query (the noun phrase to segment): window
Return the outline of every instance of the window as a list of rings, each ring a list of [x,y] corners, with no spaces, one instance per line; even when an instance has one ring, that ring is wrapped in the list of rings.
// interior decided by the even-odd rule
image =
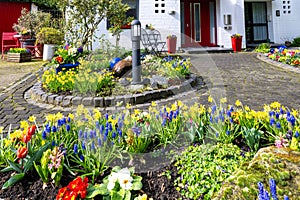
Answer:
[[[127,14],[126,12],[127,17],[133,17],[134,19],[138,19],[138,1],[140,0],[123,0],[121,1],[125,4],[128,4],[130,8],[127,12]],[[128,25],[126,25],[122,26],[122,29],[130,29],[131,27],[129,23]],[[107,29],[109,29],[111,25],[107,19]]]

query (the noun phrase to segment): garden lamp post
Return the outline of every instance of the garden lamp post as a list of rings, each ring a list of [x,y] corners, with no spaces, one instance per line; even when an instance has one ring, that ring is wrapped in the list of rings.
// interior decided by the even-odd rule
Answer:
[[[141,29],[141,24],[139,20],[133,20],[131,23],[131,30],[132,48],[132,84],[134,85],[141,84],[141,71],[140,52],[140,47]]]

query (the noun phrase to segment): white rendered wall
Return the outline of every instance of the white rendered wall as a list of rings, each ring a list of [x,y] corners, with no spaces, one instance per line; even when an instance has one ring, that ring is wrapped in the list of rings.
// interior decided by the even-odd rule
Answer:
[[[139,19],[141,23],[142,28],[145,28],[145,24],[152,24],[154,28],[161,32],[163,42],[166,41],[167,35],[172,35],[172,34],[177,36],[177,48],[180,47],[180,0],[167,0],[163,1],[159,0],[158,1],[150,0],[140,0],[139,5]],[[100,36],[104,34],[104,38],[108,39],[112,44],[115,44],[115,37],[110,34],[106,28],[106,19],[99,25],[98,32],[97,30],[96,35]],[[126,30],[126,29],[121,33],[120,46],[130,49],[131,47],[130,29]],[[100,46],[98,41],[93,43],[93,49],[99,48]],[[169,14],[170,11],[174,11],[174,14]],[[155,7],[155,4],[158,4],[158,7]],[[158,13],[155,13],[155,10],[158,10]],[[143,48],[142,43],[140,48]],[[164,7],[161,5],[164,4]],[[161,11],[164,10],[164,13]]]
[[[219,46],[223,46],[226,48],[231,48],[231,35],[234,34],[240,34],[244,36],[245,35],[244,11],[244,0],[217,0],[217,16],[218,38],[218,44]],[[226,14],[228,14],[232,16],[232,25],[230,30],[226,30],[225,28],[223,16]],[[242,47],[246,48],[245,37],[243,37]]]
[[[272,15],[274,31],[274,42],[277,43],[284,43],[286,39],[287,40],[291,41],[296,37],[300,37],[300,28],[299,24],[300,14],[299,9],[300,11],[300,1],[298,0],[275,0],[273,1],[272,2]],[[280,16],[276,16],[276,10],[280,11]],[[288,9],[288,6],[290,6],[290,9]],[[286,6],[285,9],[282,7]],[[288,4],[286,3],[291,2]],[[286,11],[286,13],[283,12]],[[290,13],[287,12],[290,11]]]

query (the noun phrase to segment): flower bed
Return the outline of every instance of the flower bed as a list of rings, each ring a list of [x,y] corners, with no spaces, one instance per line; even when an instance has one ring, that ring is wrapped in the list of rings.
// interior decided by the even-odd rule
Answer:
[[[115,197],[119,200],[129,196],[132,198],[144,195],[152,197],[152,193],[143,193],[141,189],[141,179],[137,173],[162,168],[175,162],[178,172],[177,179],[175,183],[182,196],[193,199],[198,198],[210,199],[220,190],[223,181],[231,175],[240,166],[246,164],[260,148],[269,145],[275,145],[279,148],[287,148],[298,153],[300,149],[300,116],[297,110],[290,110],[276,102],[264,106],[264,111],[256,111],[236,100],[236,106],[227,106],[225,97],[217,104],[210,96],[208,100],[213,105],[208,107],[198,104],[188,107],[179,101],[171,105],[160,108],[154,102],[147,111],[137,110],[132,110],[129,104],[124,112],[112,115],[102,114],[96,109],[90,111],[80,105],[76,113],[65,116],[59,113],[47,115],[44,126],[37,126],[34,115],[25,121],[21,121],[21,128],[10,133],[1,140],[0,149],[0,161],[2,172],[16,171],[12,176],[2,187],[8,189],[17,182],[27,177],[35,171],[49,188],[51,183],[57,188],[62,188],[58,194],[58,199],[65,199],[66,191],[71,191],[62,186],[70,187],[77,190],[72,194],[82,198],[91,198],[95,196],[100,198]],[[280,188],[279,198],[282,199],[285,194],[295,198],[297,193],[289,186],[287,181],[283,182],[279,172],[270,173]],[[75,179],[69,186],[60,184],[65,176]],[[248,181],[267,184],[266,179],[253,179]],[[160,175],[167,177],[174,176],[172,172],[166,170]],[[259,194],[258,188],[252,189],[248,193],[255,196]],[[300,175],[295,172],[289,179]],[[78,182],[85,183],[73,187]],[[129,167],[135,167],[135,173]],[[203,162],[198,161],[203,158]],[[112,168],[116,166],[122,167]]]
[[[298,68],[300,64],[300,50],[289,50],[284,46],[275,49],[271,48],[269,52],[269,53],[266,54],[268,58],[269,58],[276,61],[293,66]]]

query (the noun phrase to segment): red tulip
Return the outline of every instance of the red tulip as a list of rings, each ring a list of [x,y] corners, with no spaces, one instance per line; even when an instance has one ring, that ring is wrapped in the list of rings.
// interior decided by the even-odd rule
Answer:
[[[31,136],[35,134],[36,126],[37,125],[34,125],[30,126],[27,130],[27,134]]]
[[[22,140],[24,143],[28,143],[30,141],[31,137],[31,135],[27,134],[25,134],[22,139]]]
[[[26,157],[28,153],[28,149],[25,147],[19,147],[19,149],[17,151],[17,158],[22,159]]]

